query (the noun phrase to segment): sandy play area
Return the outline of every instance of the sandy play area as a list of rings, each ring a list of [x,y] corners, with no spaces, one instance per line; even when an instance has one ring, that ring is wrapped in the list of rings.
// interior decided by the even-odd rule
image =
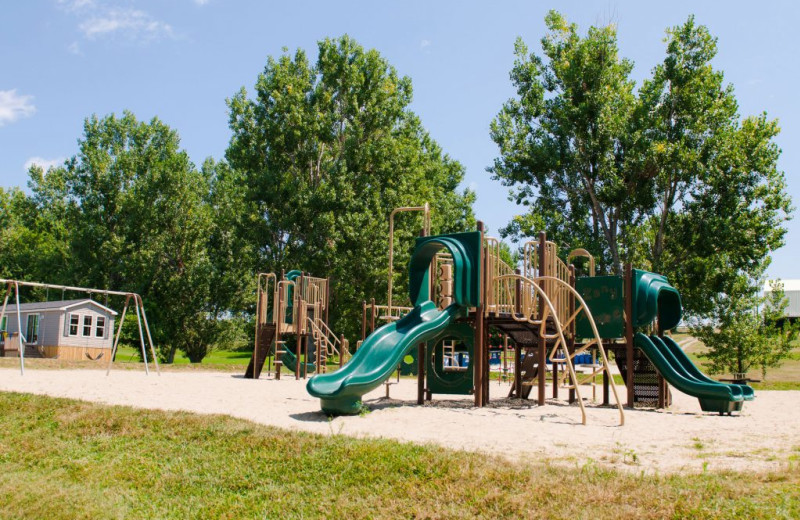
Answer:
[[[17,369],[0,369],[0,390],[33,393],[134,407],[229,415],[269,425],[324,434],[338,433],[359,437],[382,437],[492,453],[515,459],[544,459],[576,467],[593,464],[647,472],[722,470],[766,470],[779,467],[800,454],[800,391],[758,391],[756,400],[746,403],[742,412],[732,417],[701,413],[697,400],[673,390],[674,407],[666,411],[626,410],[626,426],[618,426],[618,410],[599,408],[587,402],[588,425],[581,425],[580,408],[558,401],[541,408],[530,402],[504,400],[509,386],[493,382],[491,388],[492,406],[477,410],[462,396],[451,398],[434,395],[435,401],[422,407],[415,405],[416,381],[409,379],[391,387],[391,399],[384,399],[384,386],[364,397],[372,412],[359,416],[329,419],[320,412],[318,400],[305,393],[305,381],[285,380],[247,380],[236,374],[217,372],[163,372],[159,375],[127,370],[113,371],[109,377],[101,370],[27,370],[23,377]],[[582,394],[591,395],[589,387]]]

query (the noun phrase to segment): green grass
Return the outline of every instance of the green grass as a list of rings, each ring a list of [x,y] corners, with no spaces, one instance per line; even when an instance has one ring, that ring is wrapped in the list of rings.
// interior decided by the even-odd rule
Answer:
[[[0,402],[0,518],[96,519],[113,518],[529,518],[545,516],[563,518],[797,518],[800,514],[800,476],[795,463],[787,461],[784,469],[770,474],[711,473],[660,476],[605,470],[591,461],[573,468],[551,463],[519,464],[491,456],[386,440],[355,439],[339,435],[324,436],[281,430],[223,416],[202,416],[186,413],[139,410],[24,394],[3,393]]]
[[[241,365],[246,366],[250,359],[252,352],[248,351],[236,351],[214,350],[202,360],[202,364],[209,365]],[[135,348],[124,346],[120,346],[116,357],[117,362],[139,362],[139,357]],[[191,363],[189,359],[180,351],[175,354],[174,365],[185,365]]]
[[[758,367],[747,373],[749,378],[762,381],[751,385],[757,390],[800,390],[800,341],[797,341],[794,349],[779,367],[768,369],[766,379],[762,380],[762,374]],[[708,350],[702,342],[697,342],[685,350],[690,359],[704,372],[708,373],[708,360],[701,356]],[[726,378],[731,378],[731,374],[715,374],[710,377],[715,379]]]

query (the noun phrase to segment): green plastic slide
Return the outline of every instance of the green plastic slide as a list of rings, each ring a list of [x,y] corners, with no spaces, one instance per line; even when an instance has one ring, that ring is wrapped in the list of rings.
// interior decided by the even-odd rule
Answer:
[[[753,388],[747,385],[743,385],[727,384],[716,381],[703,374],[672,338],[666,336],[661,339],[667,348],[677,360],[688,374],[698,381],[732,387],[734,394],[739,390],[745,401],[753,400],[755,396]]]
[[[281,359],[283,367],[294,373],[297,367],[297,358],[295,354],[288,350],[282,354]],[[315,363],[311,362],[305,364],[306,373],[312,373],[316,371],[316,367]],[[303,365],[301,362],[301,377],[303,374]]]
[[[666,380],[678,390],[688,395],[699,398],[702,411],[717,412],[721,414],[741,410],[744,398],[741,388],[716,382],[701,381],[692,376],[678,360],[663,341],[657,336],[649,337],[641,333],[637,333],[634,338],[634,342],[646,355]]]
[[[307,391],[313,396],[320,398],[323,412],[330,414],[354,414],[360,412],[362,396],[380,385],[389,378],[404,356],[421,342],[433,339],[449,325],[462,311],[462,307],[454,303],[442,311],[438,310],[432,301],[426,301],[416,306],[409,314],[399,320],[385,325],[374,331],[363,343],[349,362],[336,372],[314,376],[307,384]]]

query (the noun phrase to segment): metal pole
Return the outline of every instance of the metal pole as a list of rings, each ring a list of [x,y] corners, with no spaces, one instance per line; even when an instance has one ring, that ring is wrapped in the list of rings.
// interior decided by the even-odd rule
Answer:
[[[424,212],[424,216],[423,229],[426,236],[430,234],[430,210],[427,201],[424,206],[416,207],[403,207],[394,209],[390,214],[389,223],[389,257],[388,280],[388,298],[387,307],[388,305],[387,315],[391,317],[392,306],[393,280],[393,255],[394,217],[397,213],[402,212],[420,211]]]
[[[253,378],[257,379],[260,374],[257,374],[258,370],[257,363],[258,365],[259,340],[261,323],[262,305],[262,300],[261,296],[262,292],[261,273],[257,277],[257,295],[255,319],[254,344],[254,348],[252,360],[253,362]]]
[[[141,297],[137,294],[134,298],[138,298],[139,304],[141,308],[142,317],[143,319],[145,332],[149,343],[151,352],[153,357],[153,361],[156,368],[157,373],[160,377],[160,369],[150,332],[145,310]]]
[[[145,369],[146,374],[150,375],[149,374],[148,362],[146,358],[147,356],[144,338],[140,313],[138,302],[134,298],[134,303],[136,314],[138,326],[140,341],[141,350],[143,358]]]
[[[2,309],[0,312],[0,325],[2,325],[3,318],[5,318],[7,303],[11,294],[12,284],[9,283],[7,286],[6,294],[3,302]]]
[[[60,289],[63,291],[73,291],[84,292],[92,294],[102,294],[122,296],[132,295],[134,293],[119,291],[107,290],[70,286],[48,284],[18,280],[0,278],[0,284],[8,283],[31,287],[46,288]]]
[[[111,367],[116,355],[119,341],[121,336],[121,332],[124,321],[128,308],[131,296],[128,296],[126,299],[120,321],[118,325],[118,329],[115,337],[112,349],[111,357],[110,357],[107,369],[107,377],[110,373]]]
[[[19,297],[19,284],[15,281],[15,292],[16,304],[18,327],[18,335],[20,339],[19,351],[20,361],[20,367],[21,375],[24,375],[24,354],[26,339],[22,332],[21,323],[21,315]]]

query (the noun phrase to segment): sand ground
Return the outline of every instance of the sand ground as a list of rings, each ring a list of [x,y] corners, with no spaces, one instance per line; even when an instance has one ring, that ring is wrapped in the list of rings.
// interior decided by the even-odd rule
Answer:
[[[463,396],[434,396],[434,400],[424,406],[416,406],[416,380],[406,379],[391,387],[391,398],[386,400],[384,386],[366,395],[364,401],[371,411],[363,416],[328,418],[319,411],[319,402],[305,392],[305,381],[290,378],[249,380],[235,374],[216,372],[162,372],[161,376],[134,371],[112,371],[109,377],[101,370],[27,370],[25,376],[10,368],[0,370],[0,390],[32,393],[142,408],[229,415],[267,425],[326,434],[342,434],[357,437],[382,437],[496,454],[512,460],[542,460],[577,467],[592,464],[636,471],[667,473],[680,471],[729,470],[755,471],[775,469],[800,458],[800,391],[760,391],[755,401],[745,403],[743,411],[731,417],[701,413],[697,400],[672,389],[674,405],[668,410],[625,410],[625,425],[620,427],[617,409],[599,407],[586,400],[588,425],[582,425],[579,406],[553,400],[541,408],[532,401],[506,400],[508,384],[491,383],[492,405],[478,410]],[[581,394],[591,396],[591,388],[585,387]],[[617,389],[624,400],[624,388]]]

